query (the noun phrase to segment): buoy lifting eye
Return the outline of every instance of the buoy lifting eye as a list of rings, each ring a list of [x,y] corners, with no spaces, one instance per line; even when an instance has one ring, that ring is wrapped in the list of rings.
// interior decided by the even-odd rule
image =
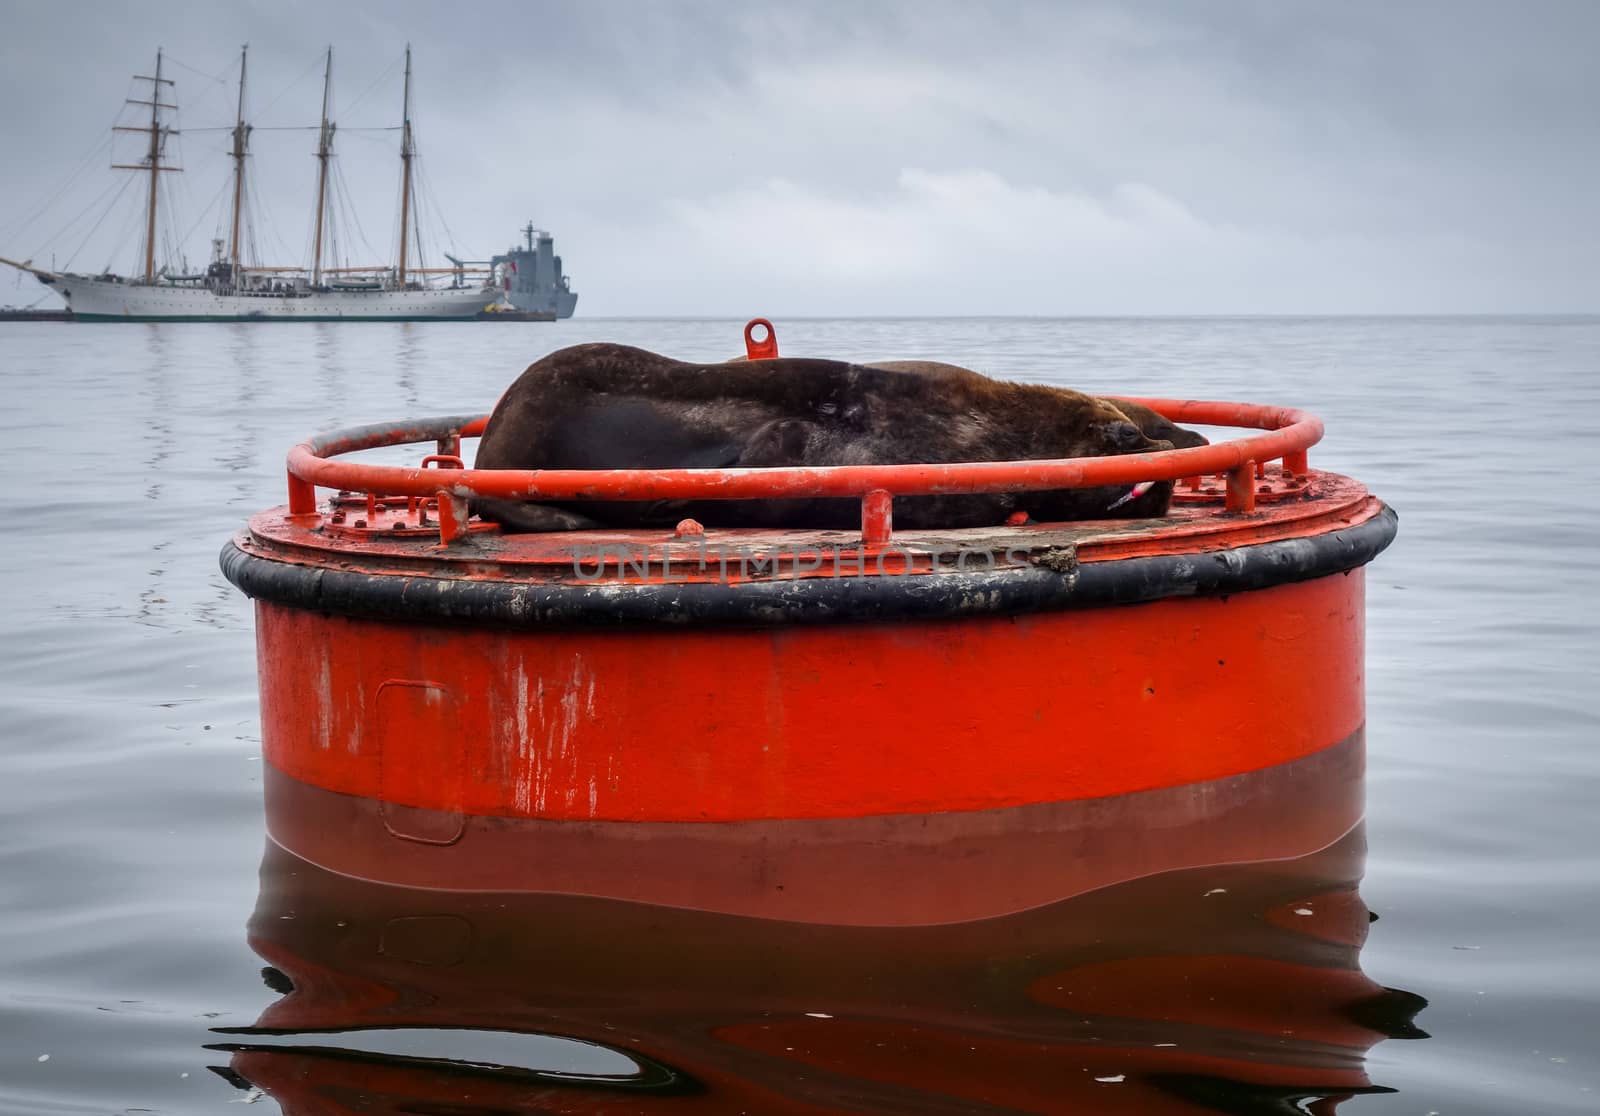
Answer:
[[[757,318],[748,322],[744,330],[747,360],[776,359],[779,355],[774,326],[771,322],[763,318]]]

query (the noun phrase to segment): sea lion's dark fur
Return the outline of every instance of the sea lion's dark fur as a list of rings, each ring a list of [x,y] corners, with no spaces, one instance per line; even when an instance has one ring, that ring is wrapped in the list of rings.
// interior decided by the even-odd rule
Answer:
[[[477,468],[707,468],[939,463],[1102,456],[1170,449],[1170,442],[1151,440],[1114,405],[1068,389],[1003,382],[952,366],[937,378],[836,361],[792,358],[704,365],[688,364],[628,346],[589,343],[558,351],[531,365],[497,403],[478,446]],[[860,505],[857,499],[523,503],[478,499],[475,511],[513,531],[561,530],[600,525],[670,525],[690,516],[710,526],[860,526]],[[1111,511],[1128,486],[1039,492],[895,498],[894,522],[902,528],[998,525],[1020,506],[1040,521],[1163,515],[1173,487],[1164,481]]]
[[[1177,425],[1147,406],[1121,398],[1102,396],[1100,398],[1114,406],[1139,427],[1147,437],[1155,441],[1168,441],[1177,449],[1192,448],[1210,444],[1208,439],[1197,432]],[[943,362],[920,360],[900,360],[872,363],[869,367],[906,372],[938,381],[946,379],[956,380],[965,375],[982,375],[964,367]]]

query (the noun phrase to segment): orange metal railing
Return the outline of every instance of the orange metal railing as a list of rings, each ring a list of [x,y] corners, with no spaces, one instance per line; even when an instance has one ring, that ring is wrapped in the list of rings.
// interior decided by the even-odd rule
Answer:
[[[460,440],[481,434],[487,417],[458,416],[346,429],[321,435],[293,447],[287,459],[290,515],[315,515],[316,487],[383,496],[438,497],[442,531],[447,539],[465,530],[467,500],[472,497],[527,500],[757,499],[795,497],[853,497],[864,501],[864,531],[872,542],[888,538],[890,496],[1039,491],[1225,475],[1228,479],[1226,511],[1253,511],[1256,476],[1264,463],[1281,459],[1285,473],[1298,477],[1307,473],[1307,450],[1323,437],[1322,420],[1298,409],[1266,405],[1142,398],[1137,400],[1175,422],[1252,429],[1261,433],[1195,448],[1109,457],[995,462],[744,469],[490,470],[462,468]],[[335,460],[354,451],[435,441],[439,451],[416,468]]]
[[[768,499],[790,497],[853,497],[862,500],[864,540],[873,544],[889,540],[892,497],[1034,491],[1187,479],[1196,488],[1202,475],[1227,477],[1225,511],[1253,511],[1257,479],[1268,461],[1282,460],[1284,473],[1301,478],[1307,473],[1307,450],[1321,439],[1324,427],[1319,418],[1301,410],[1263,405],[1128,397],[1177,422],[1261,430],[1265,433],[1197,448],[1111,457],[995,462],[743,469],[467,470],[460,456],[460,439],[481,435],[488,418],[464,416],[369,426],[325,433],[293,448],[288,457],[290,515],[315,516],[315,489],[319,486],[378,496],[438,497],[441,536],[447,541],[466,530],[469,497],[532,500]],[[343,453],[436,440],[439,452],[424,459],[421,469],[332,461]],[[774,359],[779,355],[775,329],[768,319],[756,318],[745,325],[746,360]],[[430,463],[452,471],[446,484]]]

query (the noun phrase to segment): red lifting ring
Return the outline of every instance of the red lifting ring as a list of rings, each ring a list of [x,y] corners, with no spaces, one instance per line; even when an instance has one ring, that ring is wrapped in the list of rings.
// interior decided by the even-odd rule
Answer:
[[[768,319],[756,318],[748,322],[744,329],[744,336],[746,348],[746,356],[747,360],[776,359],[779,355],[774,326]],[[763,336],[758,339],[755,334],[759,331],[764,331]]]
[[[380,447],[437,440],[439,448],[428,460],[458,459],[460,438],[480,435],[488,416],[383,424],[328,432],[293,447],[287,459],[290,516],[315,516],[317,487],[387,496],[439,497],[442,532],[446,541],[465,530],[465,501],[473,496],[517,500],[648,500],[852,497],[863,501],[863,531],[873,543],[889,539],[891,496],[1018,492],[1186,480],[1194,488],[1208,474],[1227,477],[1225,511],[1243,513],[1255,510],[1256,479],[1265,462],[1281,459],[1286,477],[1303,478],[1308,473],[1307,450],[1321,440],[1325,427],[1318,417],[1295,408],[1231,402],[1136,398],[1173,422],[1260,430],[1257,434],[1200,447],[1111,457],[970,463],[726,469],[507,470],[406,468],[332,460],[340,455]],[[758,318],[745,326],[748,352],[776,356],[777,348],[771,325]],[[751,331],[766,323],[766,340],[755,343]]]

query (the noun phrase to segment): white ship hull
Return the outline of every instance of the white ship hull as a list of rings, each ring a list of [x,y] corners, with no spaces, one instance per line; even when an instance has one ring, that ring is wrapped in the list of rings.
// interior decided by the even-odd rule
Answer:
[[[411,163],[416,154],[411,119],[411,51],[407,46],[400,132],[401,196],[397,262],[325,268],[324,233],[333,231],[326,205],[334,125],[329,117],[333,49],[329,47],[324,72],[314,230],[310,263],[302,267],[250,266],[240,247],[255,240],[244,203],[248,138],[253,127],[244,114],[247,50],[239,55],[237,117],[232,133],[233,195],[229,238],[214,238],[209,262],[199,274],[178,274],[169,257],[166,268],[158,267],[158,246],[183,261],[182,243],[161,235],[161,174],[183,169],[174,164],[166,144],[177,131],[161,110],[175,110],[174,80],[162,76],[163,51],[157,50],[154,73],[134,80],[149,83],[150,96],[127,101],[150,109],[148,126],[119,125],[113,130],[147,135],[139,162],[114,162],[113,169],[133,171],[148,179],[143,216],[140,279],[109,274],[60,273],[35,267],[31,262],[0,258],[0,262],[30,273],[61,295],[74,318],[85,321],[360,321],[469,320],[504,297],[496,286],[463,287],[467,270],[423,267],[422,238],[411,217],[419,212]],[[428,275],[454,282],[455,286],[429,287]],[[472,275],[492,275],[492,269],[474,269]],[[412,281],[388,285],[395,278]]]
[[[203,288],[158,283],[146,284],[79,275],[57,275],[45,281],[61,294],[76,319],[90,321],[420,320],[471,319],[500,297],[498,291],[488,288],[451,288],[404,290],[373,290],[224,293]]]

